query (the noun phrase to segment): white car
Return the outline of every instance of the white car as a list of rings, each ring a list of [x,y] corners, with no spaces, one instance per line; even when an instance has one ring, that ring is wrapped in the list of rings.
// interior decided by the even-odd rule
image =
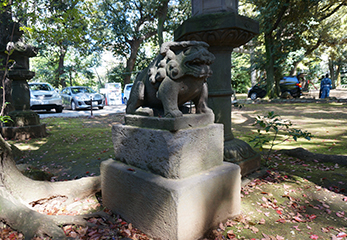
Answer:
[[[133,84],[134,83],[129,83],[131,84],[126,84],[123,91],[123,102],[126,106],[129,99],[130,95],[130,94]]]
[[[60,96],[59,92],[52,87],[49,83],[28,83],[30,91],[30,109],[35,110],[42,110],[51,111],[51,109],[55,109],[56,113],[61,113],[63,109],[61,96]]]

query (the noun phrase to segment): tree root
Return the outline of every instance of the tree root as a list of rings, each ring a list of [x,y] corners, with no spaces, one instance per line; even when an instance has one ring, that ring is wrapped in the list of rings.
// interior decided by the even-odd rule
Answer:
[[[46,237],[48,236],[54,239],[65,239],[67,238],[64,232],[60,226],[71,224],[75,225],[92,227],[96,225],[88,222],[87,219],[94,217],[101,217],[109,221],[113,222],[111,216],[104,212],[98,212],[89,214],[73,216],[59,215],[47,215],[39,213],[33,210],[22,204],[18,201],[14,200],[11,201],[4,197],[0,196],[0,207],[1,205],[0,214],[0,218],[13,228],[18,230],[24,234],[25,239],[31,239],[36,236],[39,237]]]
[[[83,215],[72,216],[70,215],[48,215],[37,212],[33,209],[34,205],[41,204],[55,198],[63,199],[64,205],[72,203],[78,199],[84,199],[100,191],[101,187],[101,181],[100,177],[91,177],[75,180],[63,182],[50,182],[36,181],[26,177],[18,170],[13,159],[11,147],[0,135],[0,220],[6,223],[14,229],[24,234],[25,239],[31,239],[35,236],[48,236],[57,239],[67,239],[66,235],[60,226],[71,224],[85,226],[94,226],[86,220],[93,217],[100,217],[112,221],[111,216],[104,212],[100,212]]]
[[[308,150],[301,148],[294,148],[296,149],[282,150],[278,151],[279,153],[288,155],[289,156],[301,159],[302,160],[309,161],[313,161],[315,160],[319,162],[329,162],[341,165],[342,166],[347,166],[347,156],[341,155],[334,155],[320,154],[309,152]]]

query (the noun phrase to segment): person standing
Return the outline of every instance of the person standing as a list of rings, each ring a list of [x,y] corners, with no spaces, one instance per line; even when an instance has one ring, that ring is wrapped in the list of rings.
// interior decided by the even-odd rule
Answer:
[[[323,81],[322,79],[320,87],[321,89],[321,94],[320,98],[324,98],[322,99],[329,97],[330,91],[332,84],[330,77],[329,79],[329,74],[326,74],[325,78],[323,78]]]

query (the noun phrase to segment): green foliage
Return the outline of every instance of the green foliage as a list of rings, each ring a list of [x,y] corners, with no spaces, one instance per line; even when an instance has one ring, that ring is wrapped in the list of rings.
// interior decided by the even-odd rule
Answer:
[[[232,55],[232,61],[233,67],[231,71],[232,71],[232,82],[231,80],[232,87],[236,92],[237,93],[247,93],[248,90],[251,85],[251,80],[250,71],[251,73],[250,64],[250,55],[248,54],[237,53],[233,52]]]
[[[37,79],[50,82],[56,87],[63,86],[72,81],[66,75],[70,74],[69,70],[74,66],[74,72],[82,73],[85,69],[85,66],[81,65],[80,62],[95,53],[101,49],[94,46],[98,39],[98,31],[93,28],[96,26],[101,26],[93,15],[96,12],[94,6],[93,1],[70,0],[66,1],[55,1],[39,0],[32,4],[29,2],[18,4],[14,7],[16,13],[24,25],[21,29],[24,30],[26,39],[33,45],[39,48],[39,57],[46,58],[40,61],[45,64],[36,61],[32,65],[37,73]],[[71,63],[65,66],[65,59],[70,55],[69,59]]]
[[[342,43],[347,37],[342,35],[346,32],[341,30],[341,24],[344,20],[346,15],[346,4],[340,0],[330,0],[326,1],[310,0],[301,1],[297,0],[280,1],[272,0],[244,0],[246,7],[255,13],[250,17],[254,17],[260,22],[261,34],[253,41],[255,45],[255,60],[259,70],[266,70],[270,97],[274,97],[274,94],[278,88],[273,85],[278,83],[279,78],[285,75],[295,74],[298,64],[302,62],[307,66],[309,72],[311,71],[310,67],[315,65],[310,64],[316,53],[317,49],[323,49],[331,44],[338,45],[346,45]],[[320,71],[313,69],[319,76],[324,70]],[[245,12],[245,7],[241,10]]]
[[[124,83],[130,82],[133,72],[137,72],[136,65],[143,62],[138,61],[139,55],[146,53],[145,44],[152,46],[156,53],[159,49],[159,43],[162,38],[157,35],[158,32],[164,32],[163,36],[165,40],[168,40],[166,36],[171,35],[172,37],[173,30],[177,28],[177,24],[181,23],[188,15],[185,11],[190,10],[188,0],[179,0],[171,1],[166,6],[167,0],[146,1],[142,0],[134,0],[130,1],[126,0],[106,0],[98,3],[99,17],[103,23],[104,29],[101,33],[102,35],[102,46],[114,52],[114,56],[120,56],[126,60],[123,76]],[[166,18],[161,14],[167,10]],[[159,31],[160,26],[164,27]]]
[[[269,156],[274,146],[279,144],[291,138],[293,138],[296,142],[299,138],[303,138],[310,141],[313,136],[311,133],[294,128],[293,129],[291,121],[281,119],[281,117],[272,111],[269,111],[267,116],[259,116],[259,115],[255,118],[256,122],[252,125],[260,127],[257,131],[257,135],[252,138],[250,142],[254,144],[254,147],[259,148],[260,151],[262,151],[265,144],[270,143],[270,148],[268,153],[268,157]],[[287,138],[278,143],[275,143],[276,140],[280,131],[284,132],[287,136]]]
[[[10,116],[0,116],[0,122],[5,123],[12,121],[13,123],[13,121]]]

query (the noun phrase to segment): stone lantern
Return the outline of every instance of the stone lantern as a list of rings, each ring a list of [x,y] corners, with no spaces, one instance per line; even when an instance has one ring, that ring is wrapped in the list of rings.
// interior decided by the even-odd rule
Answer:
[[[46,129],[45,125],[40,123],[38,114],[30,110],[30,93],[27,81],[31,79],[35,76],[35,73],[29,70],[29,58],[36,56],[37,52],[35,48],[24,43],[22,36],[23,32],[19,28],[19,23],[13,21],[10,11],[10,5],[7,10],[5,10],[1,17],[0,28],[0,62],[4,69],[0,72],[2,78],[6,84],[5,99],[7,103],[5,107],[5,114],[10,116],[11,120],[1,126],[1,134],[6,138],[24,139],[29,138],[42,137],[46,136]]]
[[[242,175],[245,175],[259,168],[260,164],[260,155],[253,150],[247,143],[234,137],[231,128],[231,96],[233,92],[231,85],[231,53],[233,49],[244,45],[259,33],[259,25],[257,21],[238,14],[238,0],[192,0],[192,17],[184,22],[175,32],[175,41],[190,40],[194,40],[207,42],[210,46],[209,51],[215,55],[216,59],[211,66],[213,74],[208,80],[208,84],[209,96],[208,105],[213,111],[215,115],[215,123],[223,123],[224,127],[224,160],[231,162],[236,163],[241,167]]]

